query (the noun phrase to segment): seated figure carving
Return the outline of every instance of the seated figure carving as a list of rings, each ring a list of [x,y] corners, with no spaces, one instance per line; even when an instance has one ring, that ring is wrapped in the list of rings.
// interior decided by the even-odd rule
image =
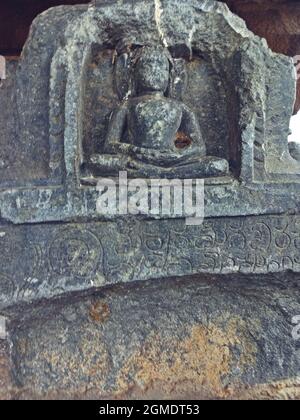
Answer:
[[[136,88],[136,96],[125,101],[112,115],[104,148],[104,153],[91,156],[90,161],[90,168],[94,174],[116,175],[120,170],[127,170],[130,175],[138,177],[163,177],[167,178],[210,177],[227,175],[229,171],[228,162],[224,159],[206,156],[206,147],[196,115],[191,109],[181,102],[166,96],[170,75],[170,62],[166,53],[162,48],[154,47],[145,47],[136,63],[133,74]]]

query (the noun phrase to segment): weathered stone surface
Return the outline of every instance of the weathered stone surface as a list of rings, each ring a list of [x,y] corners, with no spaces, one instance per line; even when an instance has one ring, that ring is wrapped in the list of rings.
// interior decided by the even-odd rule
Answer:
[[[299,161],[300,159],[300,144],[298,143],[292,142],[290,143],[289,144],[289,148],[291,156],[295,159]]]
[[[263,0],[259,1],[251,0],[228,0],[224,2],[231,8],[231,10],[246,21],[248,28],[256,34],[266,39],[271,49],[276,52],[291,56],[295,56],[300,54],[299,31],[299,18],[300,9],[297,1],[279,0]],[[41,2],[38,0],[27,0],[16,4],[8,0],[2,0],[0,7],[0,13],[2,18],[0,31],[0,53],[6,55],[20,55],[22,49],[28,34],[30,25],[33,19],[41,12],[51,7],[61,4],[75,4],[88,3],[88,0],[48,0]],[[295,105],[295,113],[299,110],[300,104],[300,83],[298,83],[297,94],[297,99]]]
[[[115,81],[119,90],[119,96],[124,102],[114,110],[110,118],[106,133],[102,139],[103,147],[97,153],[89,156],[87,152],[84,159],[86,168],[90,169],[90,178],[94,182],[94,176],[117,176],[119,171],[126,170],[129,176],[133,178],[169,178],[174,179],[207,178],[220,177],[229,175],[229,165],[226,159],[220,157],[208,156],[206,144],[210,143],[208,139],[204,140],[203,127],[200,126],[197,113],[182,100],[186,89],[185,85],[189,78],[186,61],[182,59],[173,59],[166,47],[158,46],[146,46],[131,53],[126,52],[117,58],[131,64],[117,64],[115,70],[118,74]],[[121,91],[127,74],[128,76],[126,93]]]
[[[184,220],[150,222],[146,221],[134,222],[129,220],[118,223],[99,223],[60,225],[32,225],[1,228],[0,248],[2,257],[0,292],[0,310],[9,307],[14,304],[58,296],[65,293],[99,288],[121,282],[126,283],[141,280],[156,279],[178,275],[188,275],[198,273],[209,273],[220,274],[237,272],[246,274],[291,271],[300,272],[300,218],[296,216],[285,217],[277,216],[259,217],[212,219],[199,226],[186,226]]]
[[[300,15],[300,5],[298,1],[276,0],[264,0],[260,1],[252,0],[228,0],[227,3],[233,12],[245,20],[248,28],[258,35],[266,39],[270,47],[273,51],[293,57],[300,55],[300,29],[299,25]],[[294,111],[296,114],[300,108],[300,81],[298,81],[297,88],[297,96]]]
[[[14,165],[23,170],[15,173],[13,183],[7,170],[2,171],[1,183],[5,189],[0,196],[1,217],[8,222],[21,223],[80,220],[100,217],[95,210],[96,194],[94,189],[81,186],[80,179],[83,175],[81,165],[91,153],[100,151],[107,131],[110,112],[118,107],[120,101],[113,87],[113,73],[114,51],[132,45],[141,46],[150,44],[167,46],[175,60],[186,60],[189,77],[188,89],[182,100],[196,113],[204,133],[206,147],[209,155],[225,159],[229,162],[231,176],[215,181],[213,186],[207,186],[206,201],[206,217],[288,212],[299,208],[298,187],[300,164],[290,157],[287,142],[288,128],[294,100],[295,84],[292,78],[293,64],[289,59],[273,54],[263,41],[248,31],[242,21],[230,13],[224,5],[214,2],[187,2],[182,10],[175,0],[162,2],[143,1],[127,4],[114,3],[95,7],[82,6],[53,8],[36,19],[16,74],[18,113],[18,142],[6,128],[7,120],[1,133],[2,155],[9,154],[8,146],[15,149]],[[169,88],[176,94],[181,85]],[[183,74],[177,79],[184,83]],[[215,36],[222,32],[222,38]]]
[[[295,149],[287,141],[296,90],[293,60],[272,52],[264,41],[251,33],[242,20],[231,13],[225,5],[214,1],[139,0],[99,2],[79,6],[54,8],[39,16],[34,23],[20,61],[9,63],[8,77],[0,91],[0,105],[7,108],[5,115],[0,114],[1,175],[0,180],[0,313],[8,319],[8,365],[14,381],[11,393],[14,397],[99,397],[142,396],[224,398],[270,394],[275,399],[274,386],[283,395],[298,397],[299,356],[291,318],[299,314],[300,235],[299,198],[300,163]],[[164,171],[181,179],[192,176],[202,187],[205,174],[205,222],[188,227],[185,214],[143,214],[99,214],[97,182],[109,174],[111,182],[117,180],[116,169],[127,169],[127,163],[141,166],[127,173],[129,181],[136,181],[139,175],[162,176]],[[177,190],[172,199],[183,201]]]
[[[22,309],[22,320],[14,320],[9,327],[12,343],[14,367],[13,371],[17,386],[16,394],[21,398],[194,398],[249,398],[274,399],[299,398],[299,343],[292,338],[293,325],[292,318],[300,312],[299,275],[284,274],[258,277],[237,275],[180,279],[122,287],[118,286],[98,294],[72,301],[64,300],[49,305],[44,303],[35,308]]]
[[[12,364],[9,345],[8,341],[0,339],[0,400],[6,400],[11,398],[13,394],[13,390],[15,387],[12,376]]]

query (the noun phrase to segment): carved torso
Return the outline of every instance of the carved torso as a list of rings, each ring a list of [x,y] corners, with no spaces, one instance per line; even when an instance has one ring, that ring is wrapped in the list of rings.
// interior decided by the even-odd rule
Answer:
[[[132,100],[129,105],[128,120],[128,133],[130,143],[140,147],[150,148],[156,150],[174,150],[176,134],[180,127],[182,119],[182,107],[177,101],[159,96],[144,96]]]

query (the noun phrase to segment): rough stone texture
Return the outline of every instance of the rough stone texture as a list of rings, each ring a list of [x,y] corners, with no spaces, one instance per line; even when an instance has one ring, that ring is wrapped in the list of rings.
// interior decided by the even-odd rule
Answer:
[[[9,345],[8,341],[2,340],[0,338],[0,400],[6,400],[11,398],[15,386],[12,378],[12,364]]]
[[[292,57],[300,54],[299,25],[299,21],[300,7],[298,1],[282,0],[228,0],[225,1],[233,12],[245,20],[250,30],[267,40],[268,44],[273,51],[287,55]],[[0,53],[6,55],[19,55],[27,37],[30,24],[37,14],[51,7],[61,4],[75,4],[88,3],[88,0],[48,0],[41,2],[38,0],[26,0],[18,1],[2,0],[0,7],[1,22],[0,35]],[[298,83],[297,96],[297,100],[295,104],[295,113],[299,110],[300,104],[300,83]]]
[[[287,140],[296,91],[293,62],[286,57],[272,53],[265,41],[249,32],[242,20],[231,13],[225,5],[214,1],[138,0],[100,2],[72,7],[62,6],[43,13],[34,22],[20,62],[9,62],[8,77],[0,91],[0,104],[6,111],[0,115],[0,224],[0,312],[8,321],[8,338],[1,352],[0,381],[8,385],[1,392],[14,398],[45,397],[161,397],[236,398],[240,397],[299,398],[299,355],[291,318],[299,314],[300,233],[299,210],[300,161]],[[228,164],[230,172],[205,180],[205,220],[203,225],[187,226],[184,215],[144,214],[133,216],[99,214],[96,204],[100,194],[95,187],[100,173],[88,173],[95,155],[109,166],[108,133],[113,132],[119,148],[114,157],[121,161],[136,139],[144,146],[138,150],[143,169],[147,165],[146,160],[160,152],[170,162],[170,150],[164,150],[165,140],[171,141],[170,116],[163,118],[155,108],[166,104],[179,115],[188,109],[189,125],[182,117],[187,132],[177,131],[174,141],[198,141],[198,158],[217,159]],[[121,124],[113,126],[112,112],[128,107],[139,93],[130,83],[151,80],[150,89],[156,91],[157,74],[152,53],[148,55],[147,71],[137,75],[136,58],[159,47],[170,64],[163,89],[159,86],[160,101],[140,100],[148,107],[142,123]],[[158,159],[162,169],[174,170],[175,166]],[[158,122],[157,136],[148,130]]]
[[[289,217],[273,216],[261,217],[213,219],[207,220],[201,226],[187,226],[183,220],[153,222],[145,221],[136,222],[123,220],[119,223],[57,224],[13,227],[2,227],[1,232],[0,251],[2,256],[0,297],[0,309],[4,309],[18,303],[29,302],[44,298],[52,298],[66,293],[99,288],[121,282],[126,283],[151,279],[157,279],[178,275],[182,276],[198,273],[222,274],[227,273],[242,273],[246,274],[291,271],[300,272],[300,220],[298,216]]]
[[[289,149],[292,157],[297,160],[300,161],[300,147],[299,143],[294,142],[290,142],[292,143],[289,143]]]
[[[9,327],[13,352],[15,387],[14,396],[20,398],[201,398],[233,398],[290,399],[300,398],[299,380],[300,346],[292,337],[292,317],[300,312],[299,276],[285,274],[260,277],[235,275],[215,277],[209,276],[181,279],[172,279],[157,283],[149,282],[144,285],[121,286],[87,297],[59,301],[50,305],[43,303],[35,308],[22,308],[22,320],[13,319]]]
[[[224,138],[225,148],[217,142],[218,134],[204,140],[204,128],[199,122],[199,115],[203,114],[203,107],[209,116],[206,99],[210,98],[210,103],[219,104],[218,95],[201,95],[204,106],[196,111],[196,106],[190,107],[188,97],[194,97],[194,105],[198,98],[194,82],[201,68],[198,63],[188,70],[187,62],[183,59],[173,59],[167,48],[160,46],[148,46],[129,53],[127,51],[115,60],[123,60],[122,64],[117,63],[116,68],[112,67],[111,71],[117,73],[115,81],[122,104],[114,109],[102,139],[102,146],[97,154],[90,155],[85,149],[84,164],[91,170],[90,175],[92,183],[95,176],[118,176],[120,170],[126,170],[130,177],[185,179],[196,178],[209,178],[225,176],[229,174],[229,165],[227,161],[228,138]],[[206,144],[210,145],[209,150],[217,149],[226,158],[210,156]],[[90,137],[86,139],[86,147],[91,142]],[[224,119],[224,112],[214,112],[215,116],[220,113]],[[219,85],[214,77],[212,84]],[[211,117],[207,118],[213,126]],[[190,89],[186,89],[189,80]],[[205,85],[200,81],[199,85]]]
[[[21,175],[15,174],[15,186],[23,189],[4,191],[0,198],[1,215],[5,221],[19,223],[71,220],[96,216],[94,190],[80,188],[81,164],[85,158],[80,153],[85,150],[84,129],[89,124],[82,109],[82,102],[91,96],[84,96],[83,92],[88,92],[89,66],[95,66],[94,52],[105,46],[108,55],[119,43],[142,45],[146,43],[166,43],[175,57],[190,54],[192,46],[195,64],[202,53],[207,69],[201,76],[202,85],[214,87],[216,80],[225,86],[226,107],[221,112],[211,104],[199,120],[205,129],[205,141],[210,151],[228,159],[233,177],[219,183],[224,184],[207,188],[207,216],[270,213],[286,212],[299,207],[298,198],[299,163],[289,157],[287,138],[296,85],[291,77],[293,66],[289,59],[273,54],[262,41],[247,30],[243,22],[232,14],[220,3],[188,2],[180,12],[184,18],[181,23],[176,21],[176,2],[135,2],[128,17],[128,5],[117,3],[96,8],[84,6],[54,8],[37,18],[34,23],[16,75],[17,92],[18,130],[15,138],[8,130],[1,131],[1,144],[14,145],[18,157],[15,161]],[[99,117],[101,127],[96,125],[94,134],[89,136],[92,147],[96,146],[95,137],[99,141],[105,132],[109,115],[118,105],[109,78],[112,68],[102,73],[97,68],[100,85],[107,81],[109,88],[100,101],[105,110],[88,114],[91,120]],[[192,98],[191,108],[196,110],[210,94],[218,104],[222,104],[211,90],[191,93],[191,85],[186,100]],[[223,148],[224,138],[223,124],[215,124],[215,115],[221,113],[229,123],[228,145]],[[13,185],[8,171],[2,170],[1,184],[9,188]],[[227,201],[221,209],[215,210],[219,196]],[[284,182],[287,193],[283,201],[281,182]],[[33,186],[47,185],[49,188],[29,189]],[[197,67],[193,72],[198,78],[201,72]],[[257,199],[253,200],[253,190],[257,190]],[[234,203],[239,200],[239,210],[235,209]],[[236,183],[235,178],[244,181],[242,185]],[[256,201],[262,201],[262,206],[255,206]],[[223,38],[217,37],[217,33],[223,33]],[[5,146],[1,153],[8,154]],[[161,39],[164,33],[168,34],[166,39]],[[94,86],[94,92],[98,92],[99,87]],[[54,188],[58,183],[64,186]]]
[[[89,0],[42,0],[44,1],[36,0],[16,0],[12,1],[8,0],[2,0],[0,6],[1,25],[0,26],[0,54],[8,56],[13,56],[20,55],[24,44],[28,35],[30,26],[34,18],[39,14],[51,7],[63,4],[74,4],[89,3]]]
[[[1,284],[2,308],[18,301],[54,296],[65,292],[92,288],[120,280],[119,273],[124,273],[122,281],[145,279],[202,272],[256,271],[264,273],[268,271],[298,270],[298,221],[293,234],[294,218],[287,219],[284,214],[298,214],[300,205],[299,190],[300,162],[290,156],[287,138],[296,85],[291,76],[294,69],[291,60],[269,50],[265,42],[250,32],[242,20],[232,14],[223,3],[189,0],[183,6],[177,0],[149,1],[115,2],[53,8],[41,15],[34,22],[20,62],[9,65],[9,76],[0,92],[0,102],[15,114],[0,116],[2,130],[0,134],[3,165],[1,175],[0,212],[3,222],[2,241],[5,245]],[[145,51],[144,46],[162,48],[170,57],[172,76],[164,101],[181,109],[188,109],[195,126],[200,126],[206,149],[223,161],[229,161],[230,173],[227,177],[216,177],[205,184],[205,218],[225,218],[219,221],[212,221],[212,232],[201,251],[203,257],[197,262],[197,239],[185,228],[184,221],[173,220],[163,214],[130,218],[99,214],[96,205],[99,194],[95,187],[83,183],[83,166],[93,151],[108,159],[101,148],[110,129],[110,113],[128,105],[131,96],[130,75],[136,70],[131,64],[131,51]],[[258,262],[252,235],[248,226],[259,226],[257,235],[264,242],[269,236],[271,246]],[[261,214],[279,214],[276,226],[272,226],[273,219],[249,218]],[[184,245],[179,248],[175,240],[169,232],[183,232]],[[153,106],[147,113],[143,126],[153,122]],[[155,239],[149,246],[144,232],[152,230]],[[90,129],[96,119],[95,132],[85,137],[84,126]],[[148,263],[140,272],[136,264],[140,257]],[[162,133],[168,119],[160,121],[161,133],[157,138],[166,140]],[[140,244],[131,244],[131,233],[140,238]],[[193,229],[196,236],[203,236],[202,226]],[[86,103],[94,103],[97,95],[97,105],[84,111]],[[221,245],[229,254],[217,257]],[[224,138],[223,124],[218,121],[227,121],[228,129]],[[79,264],[83,264],[77,278],[72,278]],[[242,225],[241,232],[237,226],[235,235],[230,226]],[[238,216],[248,216],[244,221],[231,219]],[[142,219],[158,219],[143,225]],[[145,129],[140,137],[151,138]],[[123,250],[116,260],[115,249]],[[179,104],[171,99],[172,95],[180,99]],[[63,226],[60,222],[74,222],[69,226]],[[184,255],[180,261],[178,253],[181,248]],[[99,225],[87,226],[91,222],[100,221]],[[206,101],[211,95],[211,103],[205,108]],[[10,223],[26,226],[11,228]],[[145,172],[145,153],[141,160]],[[154,79],[154,70],[146,76]],[[198,84],[206,89],[194,89]],[[176,174],[174,166],[168,169]],[[86,267],[82,262],[87,255]],[[197,176],[197,164],[193,170]]]
[[[228,0],[227,3],[233,12],[237,14],[246,21],[248,27],[256,34],[266,39],[271,49],[276,52],[288,55],[292,57],[300,55],[300,28],[299,24],[300,16],[300,5],[298,1],[274,0],[265,0],[261,1],[251,0]],[[297,89],[297,98],[294,110],[296,114],[300,108],[300,82],[298,82]]]

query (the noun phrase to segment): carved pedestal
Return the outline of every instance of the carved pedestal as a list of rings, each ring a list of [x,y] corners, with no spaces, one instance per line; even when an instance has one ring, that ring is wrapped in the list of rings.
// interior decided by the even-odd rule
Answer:
[[[0,312],[6,317],[11,343],[14,376],[13,393],[46,397],[57,395],[76,398],[83,387],[90,390],[84,396],[110,397],[133,396],[137,398],[157,392],[161,397],[192,396],[231,398],[243,394],[243,385],[255,386],[252,394],[263,392],[266,383],[290,379],[281,388],[292,387],[291,395],[296,392],[299,361],[292,333],[292,318],[300,313],[298,274],[300,270],[300,163],[297,153],[290,154],[287,138],[295,99],[296,83],[292,59],[272,52],[264,41],[251,33],[240,18],[232,14],[224,4],[214,1],[141,0],[137,1],[93,2],[89,5],[56,7],[42,14],[34,22],[20,61],[7,63],[7,78],[0,90],[0,173]],[[204,188],[204,222],[189,226],[186,219],[190,213],[174,214],[138,212],[134,215],[99,210],[100,184],[122,185],[119,171],[127,174],[128,182],[175,181],[198,180]],[[162,374],[168,360],[167,348],[171,349],[168,377],[177,386],[174,395]],[[189,385],[184,393],[179,377]],[[203,355],[208,352],[214,355],[210,361]],[[269,349],[277,341],[278,348],[273,352]],[[184,199],[175,194],[172,201]],[[268,318],[274,316],[268,331]],[[45,321],[46,334],[41,332]]]

